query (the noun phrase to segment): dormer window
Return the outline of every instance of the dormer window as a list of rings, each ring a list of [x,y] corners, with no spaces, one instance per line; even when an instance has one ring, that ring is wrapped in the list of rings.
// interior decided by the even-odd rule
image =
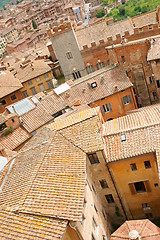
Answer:
[[[96,88],[97,87],[97,83],[95,82],[94,81],[91,85],[92,88]]]
[[[126,137],[125,134],[122,134],[121,137],[121,142],[126,141]]]

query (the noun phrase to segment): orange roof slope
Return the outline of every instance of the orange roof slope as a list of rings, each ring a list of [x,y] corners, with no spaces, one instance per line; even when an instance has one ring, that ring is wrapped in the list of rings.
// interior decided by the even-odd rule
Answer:
[[[8,71],[0,71],[0,98],[2,98],[22,88],[23,87],[19,80],[17,79],[19,78],[15,78],[13,74]]]
[[[151,221],[147,220],[129,220],[131,221],[127,221],[114,232],[111,236],[111,240],[129,240],[129,233],[134,230],[136,230],[139,234],[141,238],[141,240],[159,240],[160,238],[160,228],[159,228],[154,224]]]

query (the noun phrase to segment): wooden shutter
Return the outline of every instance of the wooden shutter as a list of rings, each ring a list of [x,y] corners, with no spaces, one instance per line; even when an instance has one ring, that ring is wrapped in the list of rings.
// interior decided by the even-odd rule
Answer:
[[[104,107],[102,105],[101,107],[102,113],[104,116],[105,112]]]
[[[128,95],[129,101],[131,104],[132,102],[131,95],[130,94]]]
[[[144,184],[147,192],[151,192],[151,187],[149,181],[147,180],[148,181],[144,181]]]
[[[130,183],[128,184],[130,189],[130,190],[133,195],[136,194],[136,190],[134,184],[135,183]]]
[[[108,103],[109,111],[112,111],[112,108],[111,103]]]

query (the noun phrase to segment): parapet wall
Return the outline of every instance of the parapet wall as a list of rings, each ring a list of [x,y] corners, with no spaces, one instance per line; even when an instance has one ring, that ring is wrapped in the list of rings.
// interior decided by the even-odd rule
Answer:
[[[58,22],[54,22],[53,24],[49,24],[49,29],[47,31],[48,36],[50,37],[61,34],[67,31],[72,29],[72,27],[71,23],[68,18],[64,18],[66,19],[62,19]]]
[[[115,39],[111,36],[108,37],[106,42],[104,39],[99,40],[99,42],[97,43],[93,42],[91,43],[91,47],[86,45],[83,46],[83,48],[82,52],[85,51],[89,50],[94,49],[101,46],[105,46],[105,47],[122,43],[126,38],[127,42],[143,39],[158,35],[160,35],[160,23],[156,23],[158,24],[154,24],[142,27],[143,28],[134,28],[134,33],[132,34],[129,33],[129,31],[125,31],[123,36],[119,34],[117,34]]]

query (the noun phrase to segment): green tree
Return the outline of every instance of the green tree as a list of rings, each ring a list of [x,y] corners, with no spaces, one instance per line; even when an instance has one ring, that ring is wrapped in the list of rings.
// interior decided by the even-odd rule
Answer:
[[[125,15],[125,8],[123,7],[122,6],[119,10],[119,14],[123,16]]]
[[[34,29],[37,29],[37,26],[34,20],[32,18],[32,25]]]
[[[101,8],[97,10],[96,16],[97,18],[101,18],[101,17],[105,16],[105,12],[103,8]]]
[[[141,12],[144,13],[146,13],[148,11],[147,6],[142,6]]]

